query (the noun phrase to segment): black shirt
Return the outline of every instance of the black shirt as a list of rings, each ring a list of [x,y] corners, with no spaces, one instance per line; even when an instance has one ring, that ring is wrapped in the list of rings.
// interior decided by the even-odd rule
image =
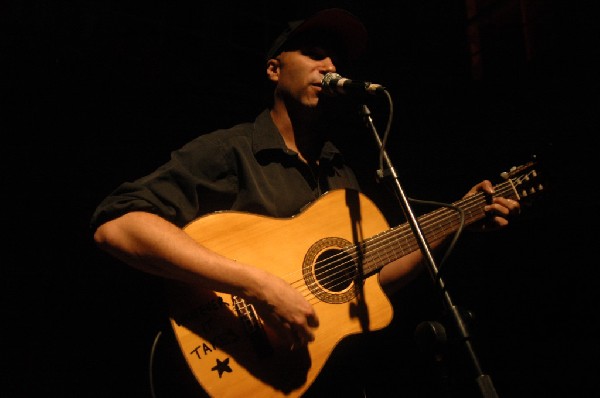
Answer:
[[[322,148],[318,168],[312,168],[300,159],[297,153],[287,148],[270,115],[269,110],[265,108],[252,123],[242,123],[227,129],[218,130],[198,137],[180,148],[172,152],[170,160],[151,173],[132,182],[123,183],[100,203],[90,220],[92,229],[105,222],[131,211],[145,211],[156,214],[182,227],[201,215],[221,210],[233,210],[277,217],[289,217],[298,213],[308,204],[329,190],[341,188],[359,189],[358,181],[341,154],[331,141],[326,141]]]

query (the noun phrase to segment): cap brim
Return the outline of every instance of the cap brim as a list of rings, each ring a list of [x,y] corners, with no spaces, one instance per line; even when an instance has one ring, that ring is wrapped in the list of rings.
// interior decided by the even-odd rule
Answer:
[[[364,25],[356,16],[345,10],[337,8],[330,8],[318,12],[301,22],[294,25],[290,24],[290,29],[282,34],[275,42],[266,57],[271,58],[279,53],[286,45],[286,44],[303,36],[315,32],[322,32],[333,35],[339,39],[338,43],[346,55],[349,60],[356,60],[366,51],[368,35]]]

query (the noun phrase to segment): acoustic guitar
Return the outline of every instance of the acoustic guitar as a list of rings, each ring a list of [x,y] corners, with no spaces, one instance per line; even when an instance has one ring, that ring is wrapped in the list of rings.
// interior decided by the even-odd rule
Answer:
[[[381,212],[369,198],[354,190],[334,190],[325,194],[297,215],[283,219],[232,211],[217,212],[198,218],[184,228],[190,236],[206,247],[237,261],[263,268],[285,280],[304,295],[316,310],[321,325],[315,329],[315,340],[302,349],[290,349],[289,345],[284,345],[243,298],[212,291],[193,290],[178,285],[171,294],[172,302],[170,322],[182,353],[196,379],[209,395],[217,398],[234,397],[299,397],[310,387],[338,343],[348,335],[379,330],[389,325],[393,316],[393,309],[378,280],[378,271],[387,264],[420,248],[410,226],[406,223],[390,228]],[[479,193],[452,203],[463,211],[464,218],[454,209],[443,207],[416,218],[429,244],[441,240],[459,229],[485,218],[484,207],[491,200],[487,194]],[[534,161],[502,174],[504,180],[495,187],[495,195],[523,201],[543,188],[538,182]]]

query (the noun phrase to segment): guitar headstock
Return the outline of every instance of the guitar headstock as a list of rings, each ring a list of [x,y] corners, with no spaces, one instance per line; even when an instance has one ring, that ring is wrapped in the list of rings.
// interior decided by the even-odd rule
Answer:
[[[534,160],[519,166],[512,166],[509,171],[501,173],[500,176],[505,180],[510,182],[513,188],[517,198],[521,201],[525,201],[534,195],[539,193],[544,190],[544,186],[540,181],[539,174],[536,167],[539,164]]]

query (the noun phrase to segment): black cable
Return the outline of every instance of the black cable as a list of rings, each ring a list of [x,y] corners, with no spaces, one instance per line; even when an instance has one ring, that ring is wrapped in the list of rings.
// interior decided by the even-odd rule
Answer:
[[[149,383],[151,395],[152,398],[156,398],[154,384],[153,370],[154,366],[154,359],[157,345],[160,337],[161,337],[162,331],[159,330],[156,335],[154,339],[153,343],[151,347],[149,359],[149,369],[148,367],[149,375]]]
[[[418,199],[408,198],[408,200],[414,203],[430,205],[445,207],[453,209],[459,213],[460,217],[460,225],[453,237],[438,266],[440,272],[442,264],[446,261],[453,249],[458,239],[464,228],[464,223],[465,219],[464,210],[457,206],[450,204],[441,202],[433,201],[422,200]]]

